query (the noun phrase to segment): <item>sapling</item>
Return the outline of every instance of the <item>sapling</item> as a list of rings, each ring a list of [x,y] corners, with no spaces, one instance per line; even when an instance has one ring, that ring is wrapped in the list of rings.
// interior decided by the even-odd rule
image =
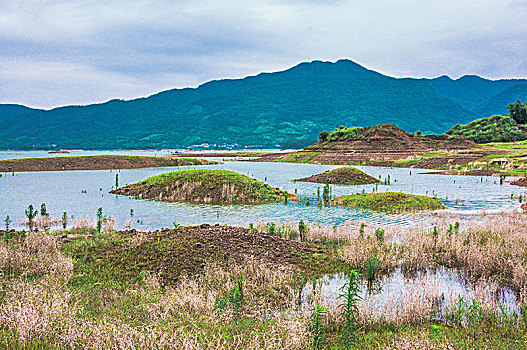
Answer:
[[[365,227],[365,223],[363,223],[365,222],[361,223],[359,231],[359,234],[360,238],[364,238]]]
[[[5,228],[6,232],[9,232],[9,228],[12,221],[9,216],[10,215],[6,215],[5,219],[3,220],[5,224]]]
[[[43,203],[41,204],[40,215],[44,217],[50,216],[49,215],[48,211],[47,213],[46,205],[47,204]]]
[[[374,257],[369,259],[367,265],[367,278],[369,282],[373,281],[376,277],[380,268],[381,261],[378,257]]]
[[[380,245],[383,245],[384,243],[384,236],[385,230],[381,228],[377,228],[375,232],[375,235]]]
[[[62,219],[62,221],[61,219],[63,229],[66,230],[67,226],[68,217],[67,216],[67,212],[63,212]]]
[[[38,214],[39,213],[35,210],[34,209],[31,203],[25,211],[25,214],[28,219],[28,224],[30,232],[31,231],[33,231],[34,221],[33,221]]]
[[[303,220],[300,220],[298,227],[299,234],[300,238],[300,241],[304,241],[305,237],[305,234],[309,231],[309,227],[305,224]]]
[[[243,290],[243,280],[240,276],[237,280],[237,284],[233,287],[232,288],[229,293],[229,300],[233,308],[234,317],[236,322],[238,320],[241,314],[241,310],[243,306],[244,299]]]
[[[102,225],[103,216],[102,211],[102,207],[99,207],[97,211],[96,218],[97,216],[97,232],[100,233],[101,233]]]

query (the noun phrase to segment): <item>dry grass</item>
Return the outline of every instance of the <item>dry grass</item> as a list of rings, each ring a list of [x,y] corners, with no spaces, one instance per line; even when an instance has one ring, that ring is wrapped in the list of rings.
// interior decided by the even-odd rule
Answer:
[[[3,278],[11,276],[15,276],[23,278],[32,277],[32,278],[52,275],[67,280],[71,274],[73,267],[72,260],[66,257],[58,250],[56,238],[51,235],[47,234],[30,233],[21,245],[17,246],[11,246],[4,243],[0,243],[0,270]]]
[[[437,222],[437,236],[434,238],[433,229],[417,229],[407,230],[402,236],[404,249],[399,257],[401,266],[406,268],[433,267],[437,264],[464,269],[477,279],[482,278],[492,279],[500,283],[512,286],[515,290],[519,291],[526,286],[527,278],[527,215],[513,212],[496,215],[484,215],[476,217],[461,223],[459,231],[450,228],[450,223],[444,222]]]
[[[294,291],[290,285],[290,271],[262,265],[250,260],[241,265],[225,267],[209,264],[201,277],[184,279],[172,288],[162,288],[154,275],[145,274],[142,283],[121,295],[106,288],[83,290],[70,289],[67,285],[73,266],[71,259],[63,256],[59,250],[55,237],[45,234],[31,234],[24,245],[19,247],[2,245],[0,262],[2,270],[19,271],[18,275],[2,276],[2,288],[3,301],[0,307],[0,324],[3,330],[3,345],[49,343],[74,348],[107,349],[200,349],[213,348],[236,349],[244,348],[261,349],[283,348],[302,349],[307,346],[309,339],[303,314],[280,310],[289,309]],[[228,307],[218,311],[217,300],[226,296],[235,285],[239,276],[243,278],[245,302],[241,311],[245,320],[252,320],[239,331],[221,332],[222,327],[235,325],[233,310]],[[134,300],[128,309],[98,315],[95,319],[84,311],[93,299],[103,300],[113,309],[122,308],[122,300]],[[251,327],[253,323],[268,318],[267,327]],[[139,313],[144,316],[140,320],[128,318]],[[29,280],[25,277],[31,276],[40,278]]]
[[[336,303],[323,300],[319,285],[313,295],[304,295],[310,302],[298,308],[299,290],[304,284],[295,279],[296,271],[283,267],[259,264],[250,259],[235,265],[208,263],[200,276],[182,278],[177,284],[170,287],[161,287],[155,275],[145,272],[141,282],[127,290],[116,289],[110,284],[91,282],[81,286],[70,284],[74,261],[62,253],[55,237],[49,234],[29,234],[21,245],[0,243],[1,298],[0,311],[0,347],[36,344],[54,344],[68,348],[111,349],[241,349],[273,349],[277,348],[304,349],[312,345],[307,323],[311,307],[319,301],[328,308],[327,327],[331,330],[339,320]],[[473,296],[481,307],[483,318],[488,320],[500,313],[496,298],[501,285],[508,284],[518,291],[523,306],[527,304],[526,272],[527,268],[527,216],[515,213],[505,213],[498,216],[481,215],[461,222],[459,232],[448,228],[457,218],[443,216],[420,228],[386,227],[383,243],[375,235],[376,227],[366,226],[362,233],[359,226],[320,227],[311,223],[305,236],[307,240],[336,246],[341,257],[355,268],[364,269],[371,258],[380,258],[382,270],[387,271],[400,267],[406,272],[443,265],[465,269],[475,278]],[[443,315],[458,313],[457,296],[454,292],[446,293],[441,289],[437,277],[429,277],[407,281],[405,290],[384,300],[368,297],[359,303],[359,321],[366,337],[367,330],[390,326],[421,327],[437,315],[439,299],[444,302]],[[417,348],[450,349],[455,345],[448,339],[409,332],[380,347],[407,349]],[[238,314],[229,300],[229,295],[235,287],[242,277],[244,299]],[[280,226],[282,234],[287,235],[298,229],[298,224],[289,223]],[[78,227],[89,227],[90,221],[86,219],[73,223]],[[437,236],[433,232],[431,225],[437,225]],[[461,323],[467,327],[466,319]]]

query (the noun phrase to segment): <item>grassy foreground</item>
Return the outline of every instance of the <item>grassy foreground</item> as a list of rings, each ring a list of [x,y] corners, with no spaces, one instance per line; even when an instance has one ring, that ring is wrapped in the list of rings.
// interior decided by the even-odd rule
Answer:
[[[447,208],[438,200],[440,199],[425,196],[401,193],[397,192],[386,192],[382,193],[373,193],[361,194],[361,193],[337,197],[333,201],[334,204],[345,206],[389,213],[396,213],[422,211],[443,209]]]
[[[186,170],[171,172],[148,178],[140,182],[111,191],[111,193],[129,196],[137,196],[143,199],[154,199],[164,201],[182,201],[198,203],[237,204],[253,204],[279,202],[287,197],[295,197],[286,192],[270,186],[260,181],[232,171],[220,170],[201,169],[199,170]]]
[[[345,332],[340,308],[321,299],[317,274],[354,268],[368,276],[373,259],[378,273],[400,267],[409,272],[440,265],[456,267],[469,272],[476,286],[476,297],[471,305],[451,303],[458,295],[445,295],[446,308],[440,317],[435,315],[434,300],[443,292],[424,280],[424,288],[414,291],[396,307],[377,308],[381,314],[373,314],[367,301],[357,300],[357,343],[351,348],[364,349],[525,349],[527,336],[527,234],[522,229],[527,223],[527,216],[520,214],[505,214],[498,217],[478,217],[473,222],[453,223],[449,217],[440,217],[434,229],[410,229],[392,228],[381,231],[369,225],[329,227],[265,224],[247,228],[203,225],[146,233],[130,231],[124,232],[63,231],[55,234],[33,233],[23,236],[15,232],[1,232],[5,238],[0,241],[0,348],[11,349],[306,349],[312,348],[343,349],[342,336]],[[521,313],[505,314],[493,304],[494,294],[483,291],[496,290],[496,284],[510,286],[516,291]],[[313,310],[317,304],[326,308],[317,329],[313,323]],[[180,256],[197,259],[177,266]],[[308,303],[304,308],[300,304],[301,290]],[[403,233],[401,243],[393,242]],[[186,269],[187,263],[198,269]]]

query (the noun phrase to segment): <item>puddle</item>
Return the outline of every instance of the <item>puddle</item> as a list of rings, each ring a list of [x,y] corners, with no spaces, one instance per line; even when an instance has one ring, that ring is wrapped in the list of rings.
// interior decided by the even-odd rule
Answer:
[[[387,275],[378,278],[372,283],[368,283],[365,279],[361,279],[361,295],[364,299],[359,304],[359,313],[371,319],[399,319],[414,314],[426,313],[428,317],[439,318],[458,309],[460,297],[464,299],[463,308],[468,308],[476,298],[482,308],[497,311],[501,314],[510,315],[514,312],[520,313],[516,296],[510,288],[502,288],[493,283],[482,281],[475,284],[471,283],[455,269],[441,267],[435,270],[428,269],[411,274],[405,273],[399,268]],[[341,302],[338,298],[340,288],[348,281],[344,273],[320,278],[314,291],[312,282],[305,285],[302,291],[301,304],[304,310],[311,309],[314,303],[318,302],[329,307],[335,307]]]

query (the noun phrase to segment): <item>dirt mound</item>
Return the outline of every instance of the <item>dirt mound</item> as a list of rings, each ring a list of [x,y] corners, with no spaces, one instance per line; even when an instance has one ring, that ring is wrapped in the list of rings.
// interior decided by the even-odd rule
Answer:
[[[278,155],[265,155],[253,161],[302,162],[320,164],[362,164],[384,166],[407,166],[431,168],[460,165],[480,158],[490,153],[471,140],[460,136],[452,138],[444,135],[415,136],[393,125],[384,124],[370,127],[360,128],[346,136],[335,137],[331,140],[314,144],[301,151]],[[400,163],[402,161],[416,161],[411,164]],[[436,153],[440,153],[442,157],[437,157]]]
[[[358,169],[351,167],[344,167],[331,170],[325,172],[320,174],[316,174],[308,177],[295,180],[296,181],[319,183],[326,184],[324,183],[343,185],[357,185],[372,184],[380,182],[379,180],[363,172]]]
[[[140,280],[142,270],[157,274],[164,284],[172,284],[185,275],[189,276],[199,274],[203,269],[207,262],[216,262],[224,264],[242,263],[250,258],[262,263],[277,266],[286,266],[313,273],[327,273],[338,263],[331,258],[326,248],[291,240],[245,228],[203,224],[199,226],[190,226],[147,233],[143,238],[138,239],[138,233],[134,231],[120,232],[116,238],[97,245],[92,245],[77,257],[86,259],[83,263],[98,271],[98,265],[105,266],[102,270],[111,271],[118,275],[103,278]]]
[[[137,183],[133,184],[111,191],[114,194],[130,196],[136,196],[142,199],[151,199],[172,202],[180,201],[196,203],[235,204],[253,204],[277,202],[289,197],[294,200],[294,196],[257,180],[233,171],[202,169],[200,170],[188,170],[172,172],[152,177]]]
[[[381,152],[429,152],[434,150],[471,149],[479,146],[475,142],[466,138],[462,137],[449,138],[449,136],[439,135],[416,136],[401,129],[394,125],[385,124],[375,126],[362,128],[350,138],[345,137],[332,141],[320,142],[306,148],[306,150],[343,149],[372,153]]]
[[[132,156],[122,155],[99,155],[97,156],[75,156],[36,158],[31,158],[4,160],[0,160],[0,172],[51,171],[88,170],[125,169],[147,168],[154,167],[167,167],[193,165],[199,165],[214,164],[217,162],[201,159],[166,157]]]
[[[523,187],[527,187],[527,178],[524,177],[517,180],[511,182],[511,185],[521,186]]]

